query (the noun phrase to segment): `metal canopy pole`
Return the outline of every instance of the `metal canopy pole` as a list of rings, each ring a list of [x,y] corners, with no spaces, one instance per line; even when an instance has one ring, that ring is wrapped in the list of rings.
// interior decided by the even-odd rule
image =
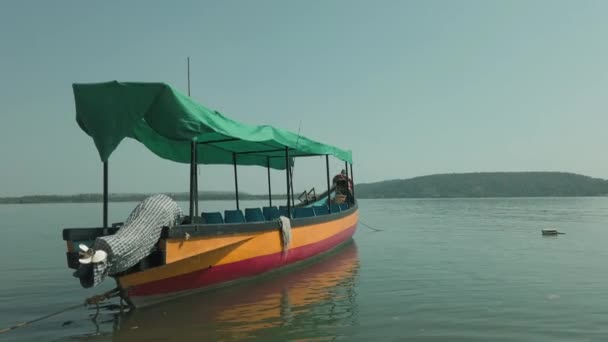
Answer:
[[[234,172],[235,186],[235,190],[236,206],[237,210],[240,210],[239,201],[239,200],[238,179],[237,174],[236,153],[233,152],[233,158]]]
[[[331,213],[330,196],[330,184],[329,165],[329,156],[327,155],[325,155],[326,159],[326,170],[327,188],[327,205],[329,209],[330,214]]]
[[[292,207],[295,207],[294,193],[293,184],[293,169],[290,164],[289,168],[290,172],[290,177],[291,197],[291,201]]]
[[[345,161],[346,182],[346,186],[347,194],[346,193],[347,202],[350,202],[350,191],[349,187],[350,183],[349,177],[348,162]]]
[[[194,148],[194,212],[196,217],[198,217],[199,213],[198,204],[199,200],[198,185],[198,145],[195,141]]]
[[[286,172],[286,176],[287,196],[287,201],[288,213],[289,217],[291,217],[291,213],[290,192],[290,169],[289,164],[290,166],[289,159],[289,148],[285,146],[285,152]]]
[[[104,161],[103,164],[103,226],[104,228],[108,228],[108,161]]]
[[[345,161],[345,170],[347,179],[348,181],[348,174],[349,176],[348,167],[348,162]]]
[[[195,178],[196,146],[196,142],[192,140],[191,144],[190,169],[190,182],[189,211],[190,223],[194,223],[195,210],[194,205],[194,192]]]
[[[195,217],[198,216],[198,175],[197,168],[198,164],[197,157],[198,153],[197,148],[197,142],[192,140],[191,145],[190,182],[190,198],[189,209],[190,223],[195,223]],[[192,95],[191,94],[190,89],[190,59],[191,58],[187,57],[187,84],[188,96]]]
[[[352,189],[353,201],[354,203],[355,195],[355,186],[354,179],[353,166],[351,162],[350,167],[350,175],[352,183]]]
[[[267,167],[268,185],[268,190],[269,206],[272,206],[272,201],[271,189],[271,185],[270,166],[270,159],[271,158],[267,157]]]

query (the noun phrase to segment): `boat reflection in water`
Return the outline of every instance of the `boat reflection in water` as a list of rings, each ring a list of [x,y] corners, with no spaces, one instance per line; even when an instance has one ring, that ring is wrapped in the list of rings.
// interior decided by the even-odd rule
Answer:
[[[177,340],[181,341],[194,340],[224,340],[236,338],[263,337],[267,339],[298,338],[332,338],[330,331],[334,327],[352,326],[355,322],[357,310],[355,289],[359,265],[356,245],[352,240],[334,252],[306,265],[298,266],[284,273],[272,275],[236,286],[206,292],[150,308],[134,311],[118,319],[114,336],[116,340]]]

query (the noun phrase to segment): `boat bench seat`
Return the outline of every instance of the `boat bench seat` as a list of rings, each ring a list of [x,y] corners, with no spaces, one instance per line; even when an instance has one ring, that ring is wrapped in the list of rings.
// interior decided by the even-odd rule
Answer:
[[[242,211],[240,210],[225,210],[224,213],[225,223],[245,223],[246,221]]]
[[[324,205],[320,205],[322,206],[314,206],[312,207],[316,216],[324,215],[329,214],[329,210],[328,206]]]
[[[203,222],[207,224],[220,224],[224,223],[223,217],[222,216],[220,212],[203,212],[202,211],[201,216],[203,218]]]
[[[289,217],[294,217],[292,216],[294,215],[289,215],[288,211],[288,207],[286,206],[279,206],[279,210],[280,216]],[[293,214],[293,208],[291,208],[291,213]]]
[[[271,206],[267,207],[263,207],[262,209],[264,217],[266,221],[273,221],[279,218],[280,214],[278,208],[274,206]]]
[[[312,207],[296,207],[293,212],[294,214],[294,218],[314,217],[315,215],[315,213]]]
[[[245,211],[245,218],[247,222],[263,222],[266,220],[261,209],[259,208],[246,208]]]
[[[260,208],[245,208],[245,214],[240,210],[225,210],[223,215],[219,212],[202,212],[201,215],[205,224],[239,223],[256,222],[275,221],[281,216],[289,217],[287,206],[267,206]],[[332,213],[337,213],[348,209],[348,203],[332,204],[329,208],[325,205],[306,207],[300,207],[292,208],[292,218],[301,218],[325,215]]]

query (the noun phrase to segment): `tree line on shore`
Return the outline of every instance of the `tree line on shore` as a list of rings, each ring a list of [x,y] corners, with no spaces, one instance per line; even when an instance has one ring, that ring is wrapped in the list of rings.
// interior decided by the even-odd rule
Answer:
[[[608,194],[608,181],[577,174],[561,172],[485,172],[479,173],[441,174],[418,177],[408,179],[392,180],[357,185],[356,194],[358,198],[430,198],[505,197],[563,197],[586,196],[603,196]]]

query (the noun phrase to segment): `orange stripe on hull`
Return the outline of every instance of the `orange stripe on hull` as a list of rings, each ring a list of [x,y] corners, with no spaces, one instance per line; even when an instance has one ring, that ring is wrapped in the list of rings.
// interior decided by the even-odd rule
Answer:
[[[166,241],[166,263],[168,264],[194,256],[205,253],[244,241],[256,236],[252,234],[242,235],[239,235],[220,238],[214,237],[210,238],[206,237],[198,238],[191,238],[187,240],[182,239],[178,240],[174,239]]]

